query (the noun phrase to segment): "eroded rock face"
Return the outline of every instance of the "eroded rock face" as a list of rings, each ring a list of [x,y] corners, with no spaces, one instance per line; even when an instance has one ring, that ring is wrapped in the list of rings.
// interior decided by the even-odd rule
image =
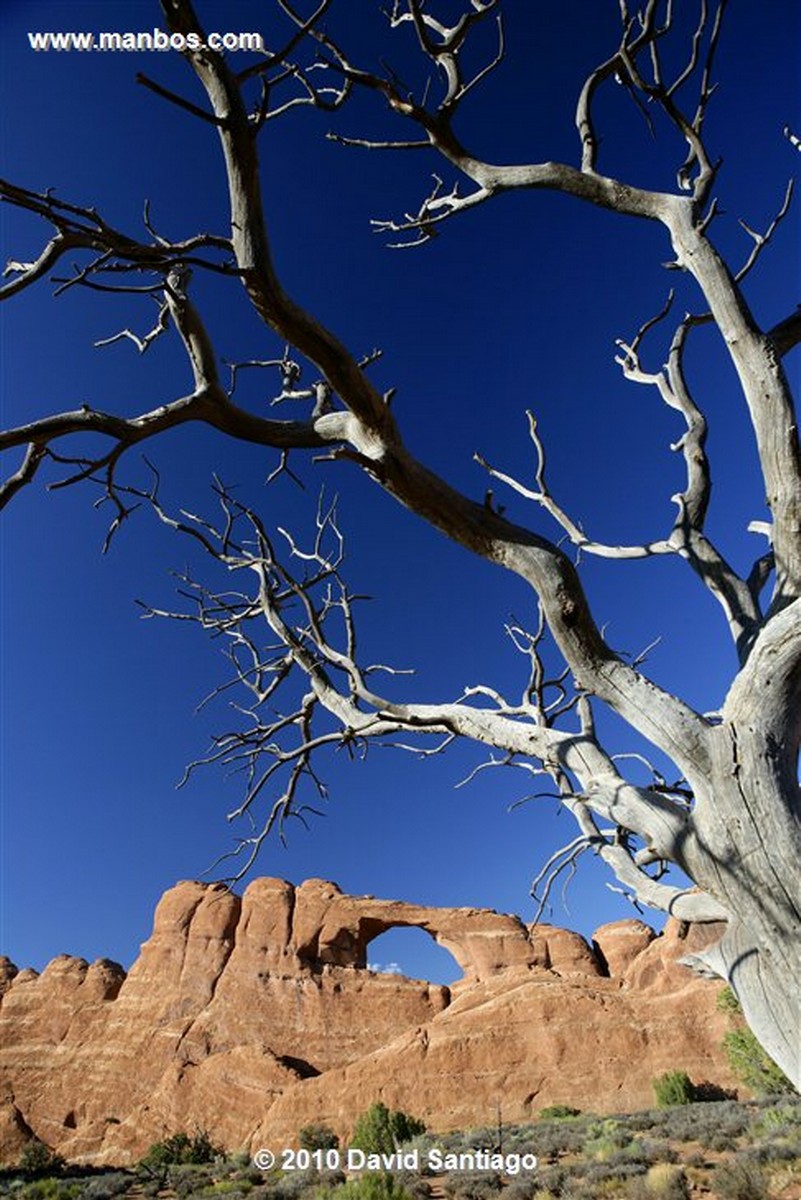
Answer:
[[[560,1102],[618,1112],[652,1103],[651,1079],[666,1069],[684,1068],[695,1079],[733,1085],[718,1050],[726,1020],[714,1007],[719,985],[696,978],[676,961],[704,936],[671,924],[660,938],[640,922],[618,922],[597,931],[594,950],[578,934],[544,925],[528,929],[517,917],[477,909],[439,909],[343,894],[335,884],[313,879],[297,887],[279,879],[258,879],[238,898],[221,885],[179,883],[158,903],[152,935],[128,975],[115,963],[58,957],[39,975],[0,959],[0,1161],[14,1162],[25,1142],[35,1135],[68,1158],[97,1163],[129,1163],[152,1142],[176,1131],[203,1128],[229,1150],[291,1144],[303,1124],[322,1120],[345,1136],[364,1107],[377,1099],[413,1112],[435,1130],[491,1123],[501,1100],[505,1121],[525,1120],[547,1104]],[[453,953],[465,976],[451,988],[371,972],[366,966],[369,942],[398,925],[420,927]]]
[[[605,924],[595,931],[593,938],[593,947],[598,958],[605,967],[607,973],[614,978],[622,978],[637,957],[643,953],[655,938],[654,931],[640,920],[629,919]]]

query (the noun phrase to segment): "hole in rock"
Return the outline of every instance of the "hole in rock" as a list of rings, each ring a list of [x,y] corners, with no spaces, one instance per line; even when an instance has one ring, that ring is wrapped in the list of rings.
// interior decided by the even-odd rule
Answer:
[[[450,952],[438,944],[433,937],[422,929],[415,927],[394,927],[373,939],[367,946],[366,955],[369,969],[380,973],[403,975],[409,978],[423,980],[436,984],[450,984],[462,979],[464,971]]]
[[[306,1060],[290,1055],[279,1056],[279,1062],[290,1069],[296,1071],[301,1078],[313,1078],[321,1074],[320,1070]]]

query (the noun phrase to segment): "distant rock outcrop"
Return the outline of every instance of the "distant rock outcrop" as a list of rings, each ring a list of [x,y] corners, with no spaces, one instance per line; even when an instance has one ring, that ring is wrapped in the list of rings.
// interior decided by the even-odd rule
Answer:
[[[343,894],[333,883],[313,879],[297,887],[278,879],[258,879],[239,898],[222,886],[183,882],[165,894],[156,911],[153,933],[128,975],[116,963],[60,956],[39,975],[0,958],[0,1161],[13,1162],[32,1136],[69,1158],[94,1163],[126,1163],[138,1158],[152,1142],[179,1130],[204,1129],[229,1150],[291,1144],[301,1125],[318,1120],[346,1135],[360,1111],[375,1099],[411,1111],[437,1130],[492,1123],[501,1104],[504,1121],[526,1120],[547,1104],[562,1102],[599,1111],[622,1111],[652,1104],[651,1079],[667,1069],[685,1069],[694,1080],[733,1084],[719,1049],[726,1022],[714,1004],[720,985],[696,978],[676,961],[705,941],[703,926],[684,931],[672,921],[660,937],[638,921],[616,922],[597,931],[592,948],[576,933],[544,925],[526,927],[518,917],[479,909],[442,909]],[[465,976],[450,988],[368,970],[367,947],[382,932],[400,925],[422,928],[453,954]]]

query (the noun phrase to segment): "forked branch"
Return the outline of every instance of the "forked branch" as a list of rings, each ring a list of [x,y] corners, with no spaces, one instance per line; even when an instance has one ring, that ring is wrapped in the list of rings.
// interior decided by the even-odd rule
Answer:
[[[652,856],[679,863],[693,837],[690,808],[661,790],[638,787],[627,780],[598,742],[588,703],[570,689],[566,671],[548,678],[539,649],[548,628],[541,617],[533,634],[514,623],[508,631],[530,666],[519,705],[508,704],[491,686],[469,687],[458,701],[441,703],[401,703],[375,688],[373,677],[399,673],[385,664],[360,664],[356,615],[359,601],[343,580],[344,544],[333,506],[320,505],[311,542],[305,547],[294,534],[281,531],[289,558],[284,562],[256,512],[240,503],[218,482],[214,487],[223,518],[218,522],[187,513],[171,516],[159,502],[157,483],[147,492],[126,489],[130,495],[149,504],[161,522],[195,542],[216,567],[225,569],[236,582],[233,590],[215,591],[189,573],[180,577],[182,594],[193,603],[190,612],[147,608],[147,615],[194,621],[225,644],[232,677],[209,697],[242,689],[250,700],[233,706],[245,725],[215,737],[210,752],[189,767],[218,762],[245,775],[245,797],[229,816],[256,822],[239,849],[250,858],[273,827],[282,828],[290,817],[308,815],[309,789],[318,802],[326,794],[317,760],[327,751],[364,755],[374,745],[421,753],[421,739],[437,739],[432,753],[441,753],[454,738],[469,738],[560,781],[576,800],[574,814],[583,827],[596,816],[611,822],[652,852],[639,863],[632,845],[623,854],[609,851],[629,885],[641,873],[641,888],[658,895],[646,867]],[[562,728],[578,704],[581,715],[580,732]],[[267,798],[265,820],[255,818],[257,801]],[[675,902],[674,890],[664,890],[665,902]]]

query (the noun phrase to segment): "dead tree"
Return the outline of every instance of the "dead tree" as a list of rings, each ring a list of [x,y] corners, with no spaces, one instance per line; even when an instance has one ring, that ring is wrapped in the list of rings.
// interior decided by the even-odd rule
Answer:
[[[688,922],[725,921],[725,933],[704,958],[707,969],[732,982],[752,1031],[798,1085],[801,894],[798,759],[801,719],[801,471],[795,404],[782,361],[801,339],[801,312],[792,313],[772,329],[760,328],[741,288],[790,206],[790,191],[768,230],[752,234],[753,252],[736,270],[726,266],[711,240],[718,169],[704,132],[725,1],[713,12],[701,2],[697,26],[677,67],[671,4],[648,0],[638,13],[620,0],[622,27],[616,47],[588,77],[577,100],[577,162],[529,162],[500,166],[472,154],[456,132],[456,114],[505,57],[501,0],[464,0],[461,14],[435,0],[394,0],[386,15],[394,36],[414,42],[432,77],[419,93],[392,71],[355,61],[326,24],[336,4],[275,0],[266,50],[238,73],[212,49],[187,49],[184,58],[202,86],[206,103],[196,104],[144,77],[139,81],[214,128],[223,152],[230,204],[230,234],[168,241],[152,228],[138,241],[93,210],[13,183],[0,183],[3,201],[40,217],[54,230],[34,262],[9,261],[1,294],[7,299],[61,268],[66,255],[82,261],[58,286],[148,293],[159,298],[158,322],[145,337],[123,331],[142,350],[171,327],[182,341],[194,379],[190,393],[128,418],[86,407],[39,418],[2,434],[0,447],[23,455],[2,486],[3,503],[33,481],[46,459],[69,466],[64,482],[99,481],[116,511],[111,533],[142,498],[250,587],[219,594],[188,578],[198,621],[229,639],[235,679],[252,693],[244,728],[221,738],[209,758],[241,759],[250,773],[243,814],[281,778],[262,828],[242,845],[253,853],[270,827],[300,809],[298,783],[314,776],[315,753],[332,742],[356,752],[373,738],[417,746],[420,738],[475,740],[489,748],[491,764],[514,763],[547,777],[578,823],[578,835],[542,874],[543,890],[587,848],[600,855],[632,897]],[[646,219],[668,232],[677,268],[697,284],[697,310],[677,320],[664,366],[648,363],[647,335],[671,320],[672,300],[618,348],[624,378],[651,389],[678,415],[684,476],[671,529],[645,545],[606,544],[593,540],[551,490],[538,423],[529,415],[534,479],[528,483],[481,459],[490,479],[528,499],[555,535],[508,521],[489,495],[484,504],[462,495],[410,453],[390,402],[369,380],[367,366],[286,291],[274,264],[263,203],[258,150],[260,132],[289,110],[308,105],[335,113],[357,92],[370,94],[404,132],[384,141],[337,135],[347,145],[384,150],[421,148],[440,157],[442,174],[415,211],[374,224],[398,246],[422,245],[460,215],[510,191],[555,191],[627,218]],[[398,703],[373,681],[381,668],[359,664],[353,597],[340,576],[340,535],[334,512],[321,510],[311,548],[298,533],[283,535],[286,563],[257,512],[218,487],[224,518],[219,526],[166,511],[156,487],[137,490],[117,478],[123,453],[184,422],[203,422],[230,437],[287,452],[305,451],[358,468],[425,522],[531,585],[540,618],[508,630],[528,663],[527,680],[517,698],[483,685],[448,703]],[[677,555],[718,602],[736,650],[737,666],[719,713],[702,715],[611,649],[590,610],[576,561],[577,553],[615,560]],[[716,324],[748,408],[770,519],[760,524],[770,544],[743,576],[731,566],[706,529],[711,489],[706,417],[685,373],[685,348],[697,325]],[[191,295],[191,272],[213,272],[245,290],[254,310],[285,349],[268,361],[237,365],[277,371],[276,399],[306,402],[308,415],[291,421],[259,417],[236,404],[220,373],[218,355]],[[673,191],[654,191],[603,172],[596,99],[606,86],[624,86],[647,122],[661,121],[683,146]],[[675,764],[677,779],[635,785],[598,737],[593,707],[604,704]],[[190,0],[161,0],[170,33],[204,39]],[[94,456],[68,455],[59,449],[72,434],[104,434],[109,449]],[[548,679],[539,651],[547,629],[565,660],[565,673]],[[299,674],[306,684],[280,715],[264,715]],[[694,887],[669,886],[658,864],[676,864]],[[253,620],[266,621],[275,638],[268,653],[251,633]]]

